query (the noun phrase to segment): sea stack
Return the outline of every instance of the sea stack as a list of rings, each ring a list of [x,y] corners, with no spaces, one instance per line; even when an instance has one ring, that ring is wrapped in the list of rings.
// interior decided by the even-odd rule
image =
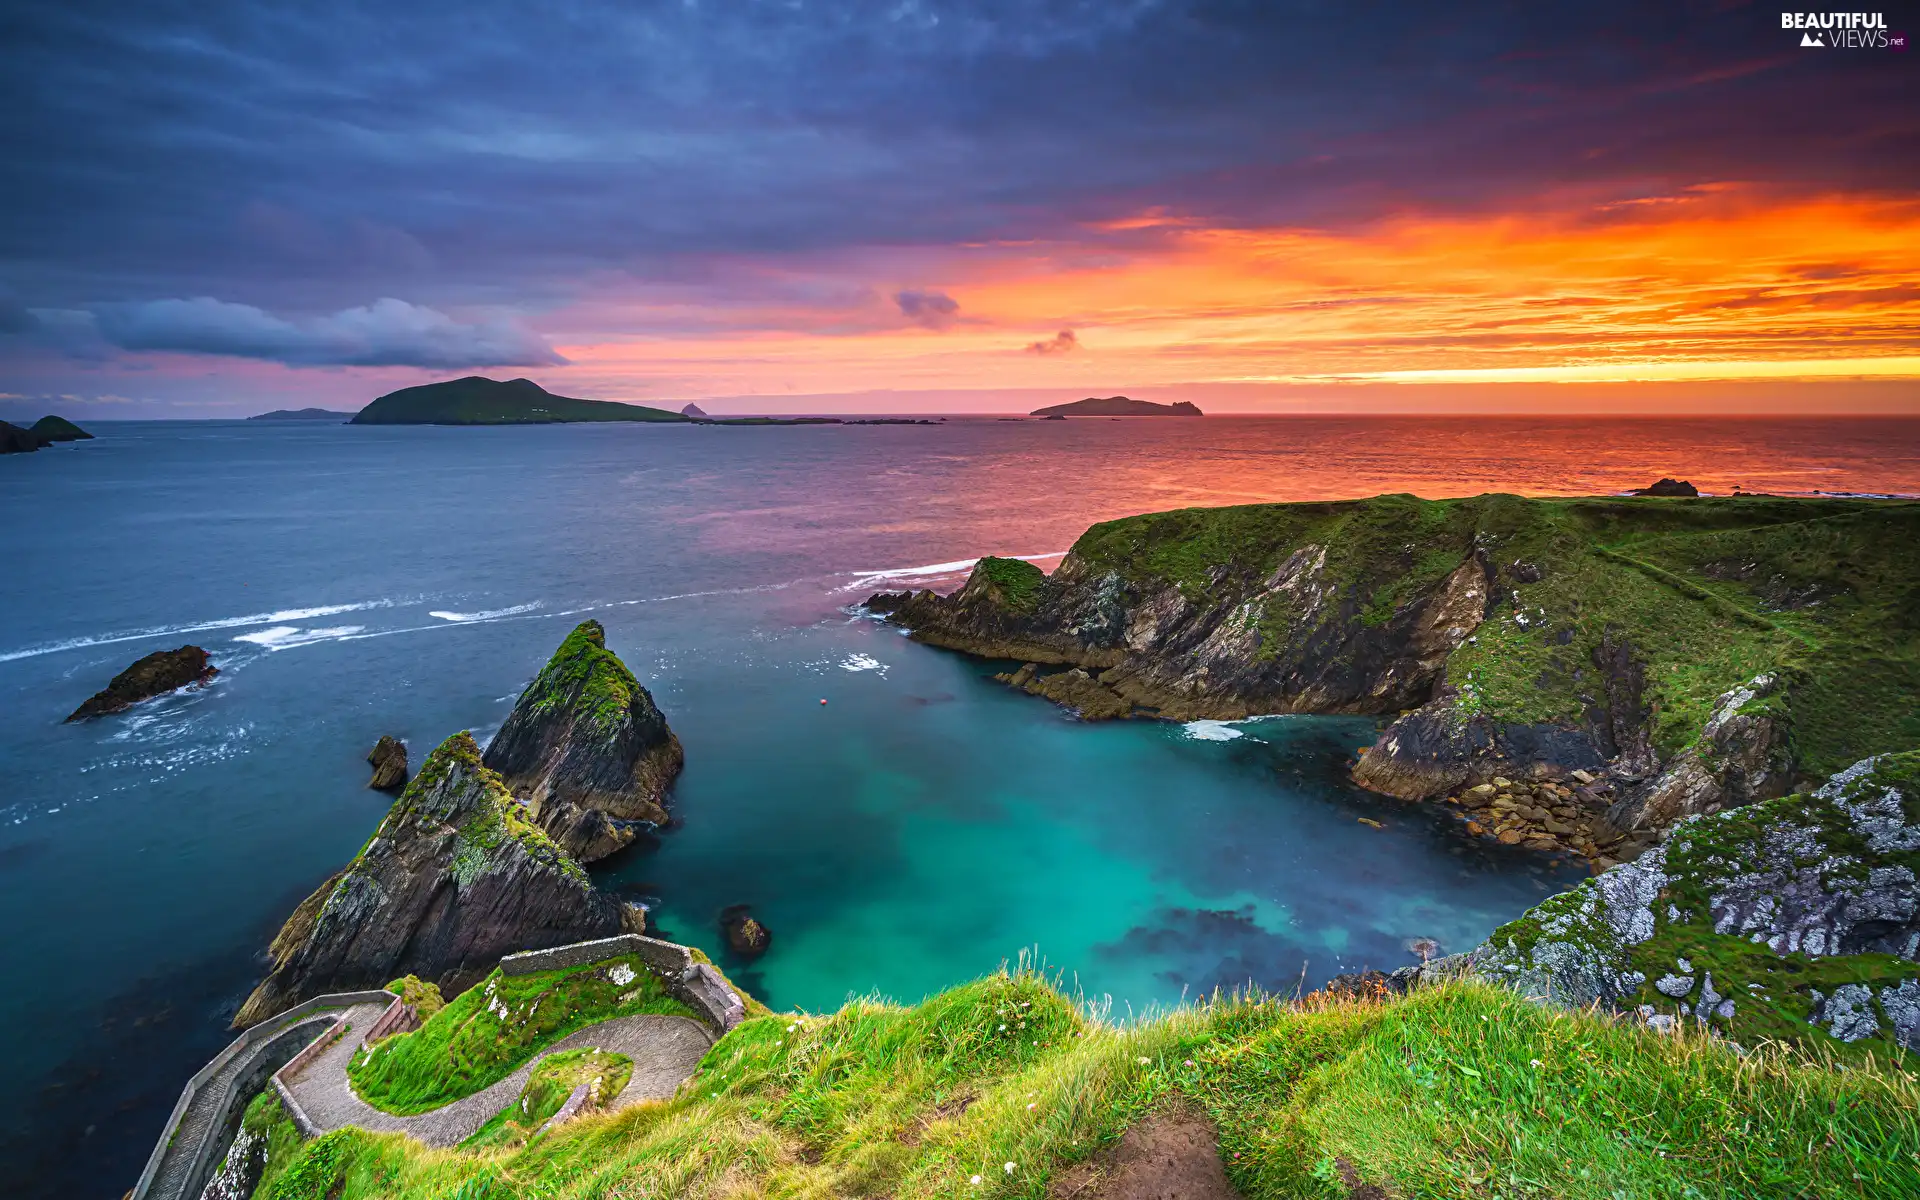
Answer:
[[[451,995],[491,970],[502,954],[612,936],[629,930],[624,905],[594,890],[583,868],[526,819],[498,776],[484,766],[471,735],[462,731],[434,751],[359,854],[297,907],[270,946],[273,968],[233,1019],[236,1029],[258,1022],[317,994],[377,987],[401,975],[416,975]]]
[[[172,651],[160,651],[144,656],[112,679],[107,687],[88,699],[65,720],[71,722],[120,712],[138,703],[188,686],[205,684],[218,673],[205,650],[194,645],[186,645]]]
[[[404,787],[409,775],[407,754],[404,742],[384,734],[366,758],[373,767],[373,773],[368,785],[372,790],[393,791]]]
[[[533,820],[557,843],[582,862],[603,858],[631,842],[643,827],[666,824],[666,792],[684,764],[683,749],[647,690],[605,645],[604,629],[591,619],[575,627],[525,692],[485,753],[485,766],[499,773],[514,796],[526,804]]]

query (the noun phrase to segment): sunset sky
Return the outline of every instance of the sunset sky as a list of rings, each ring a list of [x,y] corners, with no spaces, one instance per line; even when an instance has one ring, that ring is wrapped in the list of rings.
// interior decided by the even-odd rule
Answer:
[[[461,374],[526,375],[563,394],[732,411],[1010,411],[1093,393],[1196,400],[1211,411],[1920,412],[1920,55],[1881,47],[1803,49],[1775,6],[1723,3],[1577,6],[1167,3],[726,2],[283,6],[143,0],[139,3],[10,4],[0,32],[0,416],[230,416],[309,403],[351,409],[392,388]]]

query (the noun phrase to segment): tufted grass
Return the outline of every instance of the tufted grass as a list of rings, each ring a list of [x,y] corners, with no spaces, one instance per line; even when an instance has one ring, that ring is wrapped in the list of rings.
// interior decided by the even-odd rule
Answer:
[[[356,1093],[374,1107],[400,1115],[419,1114],[474,1093],[506,1077],[540,1049],[581,1028],[617,1016],[653,1013],[693,1017],[691,1010],[670,995],[640,959],[629,956],[580,967],[510,976],[497,970],[436,1012],[417,1030],[389,1038],[356,1054],[347,1072]],[[622,967],[633,974],[625,983],[615,980]]]
[[[272,1200],[569,1198],[894,1196],[1043,1197],[1053,1176],[1092,1155],[1145,1115],[1180,1098],[1215,1121],[1228,1176],[1246,1197],[1347,1197],[1347,1173],[1406,1197],[1550,1196],[1570,1200],[1759,1196],[1876,1197],[1920,1194],[1920,1088],[1902,1065],[1870,1060],[1847,1068],[1767,1046],[1743,1056],[1701,1034],[1658,1035],[1598,1016],[1549,1010],[1482,983],[1453,983],[1385,1002],[1313,996],[1300,1003],[1225,995],[1121,1026],[1095,1019],[1040,976],[1004,971],[908,1007],[861,999],[828,1016],[783,1015],[751,1019],[714,1046],[678,1097],[568,1124],[529,1147],[511,1151],[433,1152],[398,1136],[342,1131],[308,1145],[314,1166]]]

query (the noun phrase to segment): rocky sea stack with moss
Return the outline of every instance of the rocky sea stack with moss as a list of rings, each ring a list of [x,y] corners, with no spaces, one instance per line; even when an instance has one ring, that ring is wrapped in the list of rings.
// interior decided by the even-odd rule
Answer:
[[[486,974],[503,954],[605,937],[628,931],[634,920],[619,902],[594,890],[583,868],[527,819],[498,776],[482,764],[479,748],[464,731],[449,738],[433,752],[358,855],[298,906],[271,944],[272,970],[236,1014],[234,1027],[245,1027],[320,993],[379,987],[398,976],[415,975],[451,995]]]
[[[1296,712],[1379,714],[1393,719],[1354,770],[1362,785],[1411,800],[1452,795],[1499,778],[1530,785],[1548,781],[1622,832],[1655,833],[1683,817],[1783,795],[1867,756],[1920,744],[1920,556],[1920,504],[1893,501],[1743,497],[1538,500],[1499,494],[1436,502],[1399,494],[1364,500],[1185,510],[1110,521],[1087,530],[1051,577],[1019,560],[983,558],[957,594],[891,594],[874,602],[921,641],[1024,664],[1006,680],[1095,717],[1140,715],[1182,720]]]
[[[606,649],[604,627],[592,619],[577,626],[518,700],[510,716],[487,748],[485,762],[526,806],[534,821],[568,852],[583,862],[601,858],[630,843],[642,828],[667,823],[666,793],[684,764],[683,750],[652,697],[615,654]]]

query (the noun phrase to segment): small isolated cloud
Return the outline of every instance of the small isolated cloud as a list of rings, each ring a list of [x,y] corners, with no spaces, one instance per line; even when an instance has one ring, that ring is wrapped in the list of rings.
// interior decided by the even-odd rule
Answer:
[[[940,330],[952,324],[959,309],[959,303],[944,292],[935,290],[907,289],[896,293],[894,298],[902,314],[913,323],[929,329]]]
[[[203,297],[106,306],[93,311],[101,337],[122,349],[184,352],[269,360],[296,366],[410,366],[447,369],[493,366],[559,365],[567,362],[539,334],[506,317],[464,323],[437,310],[389,298],[326,316],[296,320],[278,317],[254,307]]]
[[[1073,330],[1061,330],[1052,338],[1030,343],[1025,348],[1025,352],[1042,355],[1048,355],[1068,353],[1081,347]]]

